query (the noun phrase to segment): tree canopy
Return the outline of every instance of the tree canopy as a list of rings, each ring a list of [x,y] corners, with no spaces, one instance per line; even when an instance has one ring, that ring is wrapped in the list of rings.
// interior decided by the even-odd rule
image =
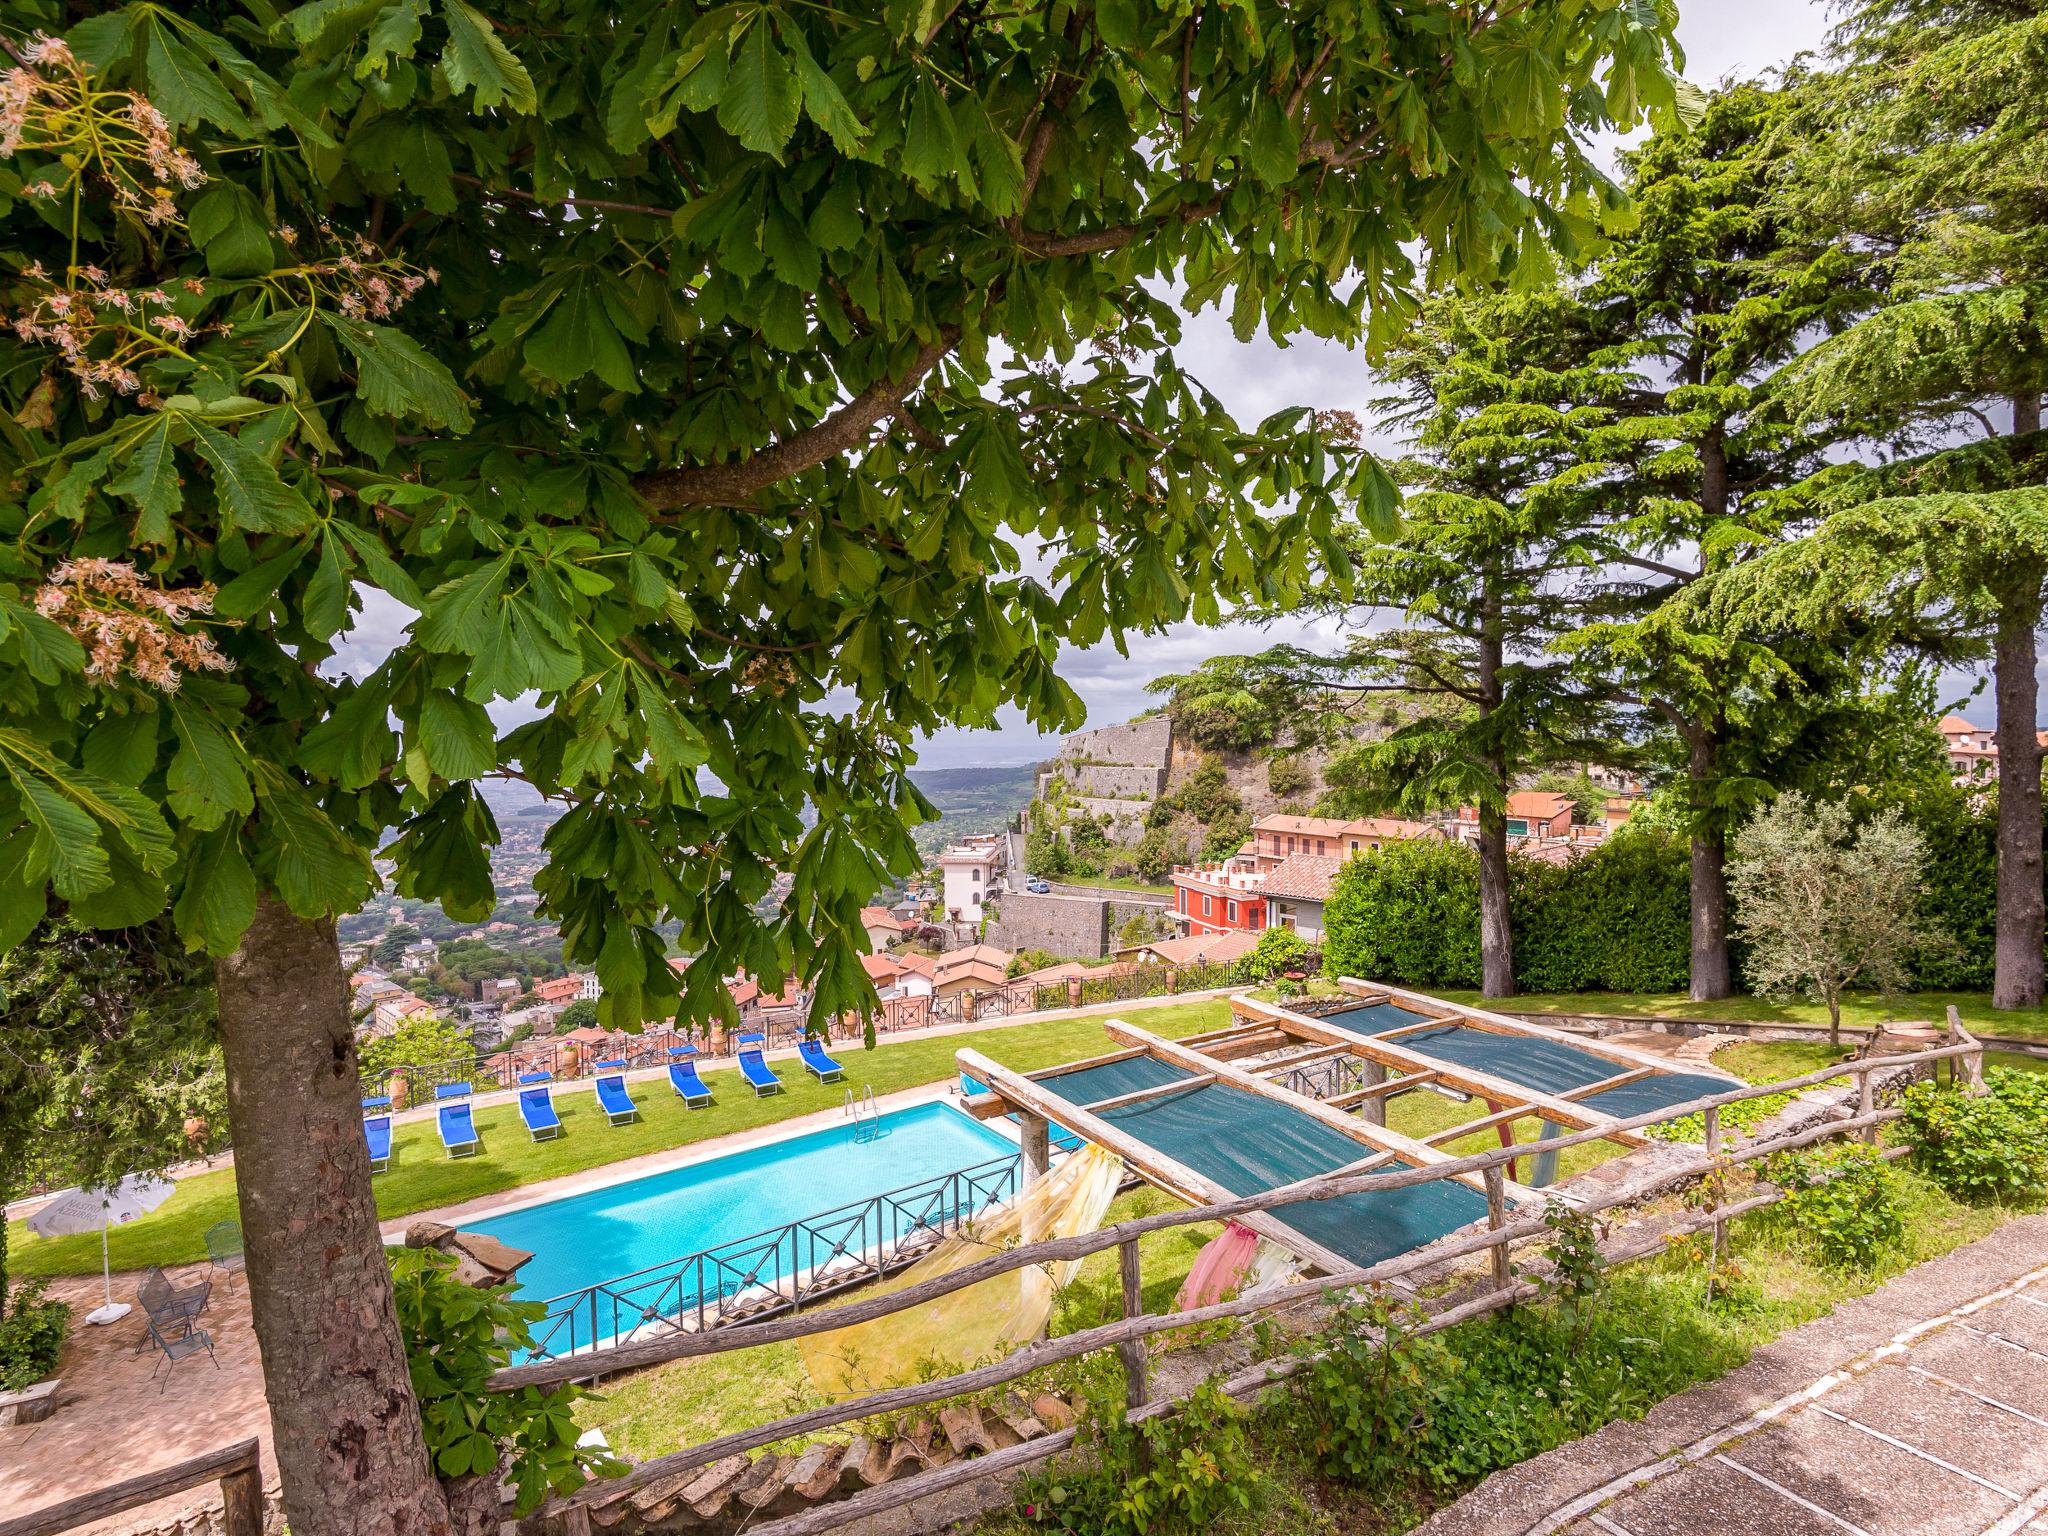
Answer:
[[[1386,477],[1301,410],[1242,427],[1162,350],[1179,328],[1155,281],[1178,277],[1191,304],[1225,303],[1240,333],[1391,336],[1417,280],[1507,276],[1590,234],[1619,202],[1574,137],[1672,102],[1667,10],[1575,0],[1516,7],[962,10],[524,6],[314,1],[260,26],[237,7],[129,5],[24,45],[7,104],[15,330],[0,346],[13,493],[0,509],[0,659],[9,674],[0,747],[0,938],[25,932],[51,892],[93,924],[132,923],[168,906],[189,941],[226,953],[266,889],[303,917],[352,909],[377,883],[366,853],[390,830],[398,891],[481,916],[495,827],[474,780],[507,771],[576,804],[551,830],[540,889],[573,963],[596,965],[614,1024],[670,1012],[679,985],[653,929],[671,918],[712,961],[694,974],[816,972],[824,1007],[866,1002],[854,939],[860,895],[916,860],[902,823],[926,812],[903,772],[913,732],[1016,705],[1042,727],[1078,723],[1054,653],[1250,599],[1279,604],[1320,566],[1343,570],[1339,524],[1390,512]],[[417,613],[401,644],[361,679],[326,665],[369,588]],[[500,735],[484,705],[536,697],[541,717]],[[751,909],[782,864],[798,882],[772,923]],[[1053,549],[1053,584],[1021,573],[1013,536]],[[60,29],[57,9],[17,0],[12,24]],[[690,981],[687,1012],[720,1012],[722,988]]]
[[[1057,651],[1289,596],[1348,565],[1343,528],[1387,525],[1395,493],[1384,472],[1304,408],[1242,425],[1170,355],[1185,304],[1224,307],[1238,332],[1386,341],[1432,286],[1542,271],[1621,210],[1582,140],[1675,104],[1670,0],[1200,8],[1125,0],[1037,7],[739,4],[314,0],[283,13],[210,0],[73,14],[53,0],[7,0],[0,139],[11,327],[0,344],[0,948],[59,901],[90,927],[170,918],[216,965],[254,1304],[291,1524],[325,1530],[371,1502],[391,1528],[436,1530],[449,1516],[424,1456],[373,1218],[331,916],[360,906],[389,858],[398,894],[474,919],[491,910],[493,822],[476,781],[508,773],[573,806],[549,828],[536,888],[573,964],[600,975],[606,1024],[731,1015],[722,975],[813,979],[819,1010],[872,1009],[858,908],[918,860],[907,826],[929,813],[905,772],[919,730],[988,723],[1008,704],[1045,729],[1079,724]],[[411,613],[396,646],[357,676],[337,652],[369,593]],[[785,868],[795,885],[771,918],[755,906]],[[679,979],[659,928],[700,959]],[[510,702],[528,717],[503,731],[486,706]]]

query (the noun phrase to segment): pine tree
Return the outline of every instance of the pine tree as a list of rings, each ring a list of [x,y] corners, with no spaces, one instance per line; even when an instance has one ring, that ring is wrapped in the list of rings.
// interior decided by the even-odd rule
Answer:
[[[1779,131],[1791,108],[1786,94],[1746,83],[1714,94],[1696,124],[1663,130],[1624,160],[1641,222],[1597,261],[1581,293],[1602,341],[1595,360],[1628,383],[1610,392],[1615,418],[1591,437],[1594,448],[1627,471],[1607,482],[1609,597],[1626,610],[1617,620],[1591,622],[1568,642],[1584,663],[1611,676],[1660,725],[1667,766],[1685,782],[1691,842],[1691,996],[1704,1001],[1731,991],[1725,858],[1730,827],[1773,788],[1825,759],[1863,724],[1866,708],[1839,657],[1793,629],[1723,635],[1688,595],[1706,576],[1751,558],[1787,529],[1779,494],[1815,471],[1844,426],[1793,423],[1770,397],[1770,381],[1812,331],[1842,324],[1860,299],[1847,253],[1794,247],[1770,196],[1789,158]]]
[[[1876,448],[1905,455],[1888,464],[1829,467],[1803,488],[1804,512],[1827,519],[1813,539],[1745,573],[1717,601],[1732,620],[1822,627],[1847,617],[1889,619],[1903,639],[1937,628],[1993,654],[2000,758],[1996,1006],[2033,1007],[2043,999],[2043,903],[2036,637],[2048,582],[2048,442],[2041,433],[2041,397],[2048,384],[2048,188],[2040,176],[2040,146],[2048,140],[2048,7],[1997,0],[1875,0],[1851,11],[1833,39],[1840,70],[1808,84],[1785,207],[1807,234],[1856,261],[1865,297],[1856,323],[1789,366],[1773,388],[1807,422],[1860,423]]]
[[[1478,812],[1483,992],[1497,998],[1513,992],[1513,948],[1508,903],[1506,796],[1520,779],[1547,766],[1609,756],[1617,738],[1608,690],[1553,650],[1558,639],[1606,597],[1584,591],[1606,550],[1585,429],[1584,399],[1615,381],[1588,364],[1587,315],[1566,291],[1549,288],[1529,295],[1476,301],[1442,300],[1431,305],[1384,367],[1402,391],[1385,405],[1384,421],[1410,431],[1418,451],[1396,471],[1410,489],[1398,533],[1359,550],[1356,603],[1400,622],[1359,636],[1322,679],[1342,693],[1397,692],[1416,705],[1406,721],[1386,735],[1339,752],[1324,771],[1338,806],[1428,813],[1474,803]]]

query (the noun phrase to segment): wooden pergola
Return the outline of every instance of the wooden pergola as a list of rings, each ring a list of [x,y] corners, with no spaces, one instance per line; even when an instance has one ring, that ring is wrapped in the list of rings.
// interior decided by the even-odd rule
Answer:
[[[1145,1181],[1192,1204],[1223,1203],[1234,1193],[1104,1117],[1102,1112],[1215,1083],[1285,1106],[1359,1144],[1359,1159],[1332,1172],[1355,1173],[1395,1164],[1418,1168],[1455,1161],[1440,1145],[1495,1127],[1508,1145],[1513,1121],[1532,1116],[1575,1132],[1613,1128],[1610,1139],[1624,1146],[1642,1145],[1642,1134],[1581,1100],[1672,1068],[1651,1054],[1452,1004],[1409,990],[1346,979],[1339,983],[1359,1007],[1388,1002],[1422,1016],[1418,1022],[1373,1035],[1357,1034],[1290,1008],[1241,996],[1231,999],[1232,1025],[1172,1042],[1119,1018],[1105,1023],[1122,1050],[1029,1073],[1013,1072],[971,1048],[956,1053],[960,1069],[988,1086],[964,1104],[969,1113],[984,1121],[1014,1115],[1022,1129],[1025,1184],[1043,1175],[1049,1161],[1052,1122],[1117,1154]],[[1448,1023],[1505,1036],[1556,1041],[1615,1065],[1612,1076],[1555,1095],[1466,1064],[1448,1063],[1401,1041]],[[1385,1103],[1395,1095],[1434,1086],[1484,1100],[1489,1113],[1424,1138],[1410,1137],[1386,1126]],[[1187,1075],[1089,1103],[1074,1103],[1045,1085],[1049,1079],[1143,1056]],[[1363,1085],[1325,1100],[1291,1089],[1278,1080],[1303,1065],[1339,1058],[1353,1058],[1363,1065]],[[1271,1213],[1259,1213],[1245,1222],[1328,1273],[1347,1269],[1350,1261],[1308,1238]],[[1452,1177],[1486,1193],[1497,1221],[1502,1204],[1539,1204],[1554,1196],[1504,1178],[1496,1169],[1491,1180],[1469,1172]]]

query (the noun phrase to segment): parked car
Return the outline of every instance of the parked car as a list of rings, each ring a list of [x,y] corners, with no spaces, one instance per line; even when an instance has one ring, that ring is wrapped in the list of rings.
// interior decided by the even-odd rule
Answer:
[[[1027,881],[1026,886],[1028,892],[1034,894],[1046,894],[1050,892],[1050,884],[1044,879],[1034,878]]]

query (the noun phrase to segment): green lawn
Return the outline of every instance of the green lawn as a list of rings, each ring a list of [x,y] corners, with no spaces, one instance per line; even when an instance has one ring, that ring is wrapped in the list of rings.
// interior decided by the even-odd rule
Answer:
[[[1455,1003],[1530,1014],[1594,1014],[1826,1025],[1826,1009],[1811,1002],[1776,1002],[1747,995],[1696,1004],[1682,994],[1530,994],[1503,1000],[1484,1000],[1477,991],[1441,990],[1430,994]],[[1986,993],[1916,992],[1902,994],[1888,1001],[1874,996],[1857,996],[1845,1002],[1842,1016],[1846,1024],[1869,1025],[1898,1021],[1921,1021],[1941,1026],[1948,1005],[1956,1006],[1967,1028],[1981,1034],[2048,1040],[2048,1007],[2022,1010],[1994,1010]]]
[[[598,1112],[588,1083],[562,1084],[556,1095],[565,1133],[549,1142],[531,1143],[512,1103],[479,1110],[475,1116],[484,1151],[457,1161],[446,1157],[431,1118],[397,1126],[390,1169],[375,1179],[380,1218],[393,1218],[834,1107],[843,1102],[844,1085],[820,1085],[793,1060],[772,1063],[789,1091],[758,1100],[731,1069],[703,1074],[715,1098],[712,1108],[687,1112],[664,1080],[640,1081],[631,1086],[643,1116],[633,1125],[611,1128]],[[1099,1022],[1120,1012],[1112,1007],[1071,1019],[879,1045],[874,1051],[835,1046],[850,1084],[885,1094],[954,1077],[954,1051],[970,1046],[1015,1069],[1030,1070],[1103,1052],[1114,1046]],[[176,1194],[154,1213],[111,1233],[113,1266],[127,1270],[204,1260],[203,1233],[216,1222],[238,1216],[233,1170],[180,1179]],[[89,1234],[59,1239],[35,1239],[18,1220],[8,1224],[9,1266],[18,1277],[97,1272],[101,1247]],[[1229,1018],[1226,1002],[1212,1001],[1126,1011],[1146,1029],[1172,1038],[1222,1026]]]
[[[613,1450],[643,1460],[733,1429],[822,1406],[826,1400],[808,1378],[798,1343],[789,1341],[659,1366],[627,1375],[577,1403],[576,1418],[584,1428],[601,1428]],[[1150,1233],[1140,1240],[1141,1282],[1146,1311],[1166,1312],[1200,1249],[1222,1230],[1219,1223],[1202,1223]],[[1084,1260],[1056,1308],[1050,1332],[1060,1336],[1111,1321],[1122,1314],[1118,1256],[1112,1250]],[[1105,1220],[1111,1224],[1174,1208],[1180,1203],[1147,1186],[1116,1199]],[[846,1428],[779,1444],[786,1452],[813,1439],[845,1438]]]

